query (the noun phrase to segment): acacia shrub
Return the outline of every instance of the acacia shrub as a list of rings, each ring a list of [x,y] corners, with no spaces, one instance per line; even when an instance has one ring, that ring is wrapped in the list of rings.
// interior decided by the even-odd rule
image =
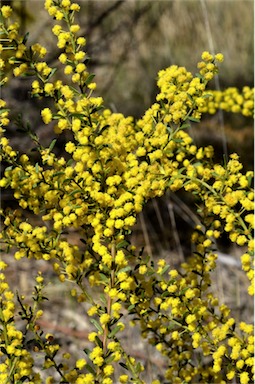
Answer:
[[[9,111],[5,101],[1,98],[1,157],[8,165],[0,182],[1,188],[11,188],[20,208],[16,210],[2,210],[3,224],[1,239],[7,253],[13,249],[16,262],[23,258],[43,260],[49,263],[62,283],[73,282],[71,294],[77,301],[77,306],[84,302],[89,303],[88,315],[95,330],[87,336],[93,347],[84,349],[84,356],[74,363],[69,363],[70,354],[64,353],[52,334],[46,333],[37,323],[43,315],[42,305],[47,278],[38,270],[33,297],[34,305],[30,307],[22,293],[13,294],[6,277],[9,262],[1,261],[0,294],[1,353],[0,378],[2,383],[42,383],[42,375],[36,368],[36,362],[43,356],[42,370],[49,372],[46,383],[143,383],[143,366],[125,351],[120,337],[128,326],[121,320],[124,310],[132,316],[132,321],[140,326],[141,334],[166,360],[165,383],[213,382],[224,383],[236,380],[242,384],[250,383],[253,376],[253,325],[233,318],[228,307],[220,302],[210,291],[211,275],[217,264],[217,254],[214,250],[214,243],[225,231],[232,242],[246,249],[241,257],[242,267],[251,283],[247,293],[253,295],[253,208],[252,171],[242,173],[242,165],[234,152],[224,164],[213,163],[213,146],[198,148],[186,131],[191,122],[199,122],[203,113],[215,113],[218,108],[247,116],[253,115],[253,90],[245,86],[242,91],[232,88],[219,93],[206,88],[218,71],[218,63],[223,60],[223,55],[204,52],[198,65],[199,73],[194,76],[184,68],[174,65],[159,72],[157,84],[160,89],[155,102],[138,121],[114,112],[104,107],[102,98],[93,94],[96,87],[93,74],[88,72],[84,37],[79,36],[79,25],[75,23],[74,17],[80,6],[67,0],[46,0],[45,8],[56,23],[51,30],[57,39],[61,69],[51,68],[44,59],[48,50],[39,44],[28,45],[26,36],[20,36],[18,24],[12,21],[10,6],[1,7],[1,67],[2,73],[1,86],[7,86],[10,76],[31,76],[31,97],[51,101],[51,107],[42,108],[41,115],[44,124],[54,123],[54,133],[60,135],[67,130],[72,133],[72,138],[65,146],[65,156],[54,154],[55,139],[47,146],[43,146],[33,130],[26,129],[37,148],[39,159],[36,163],[27,153],[19,154],[5,136],[10,122]],[[169,188],[173,193],[182,189],[197,196],[201,224],[195,227],[192,237],[195,252],[178,270],[171,268],[163,258],[156,262],[142,255],[128,239],[138,215],[149,200],[164,195]],[[68,243],[65,233],[74,228],[79,231],[85,248]],[[36,225],[24,217],[26,209],[42,219],[42,225]],[[64,72],[66,82],[58,79],[59,70]],[[26,325],[21,330],[18,326],[18,318]],[[117,364],[122,370],[121,374],[115,374]],[[155,374],[154,384],[160,382]]]

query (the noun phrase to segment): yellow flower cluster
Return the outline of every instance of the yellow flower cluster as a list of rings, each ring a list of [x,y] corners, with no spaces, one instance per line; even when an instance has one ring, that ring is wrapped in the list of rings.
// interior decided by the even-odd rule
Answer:
[[[26,61],[27,60],[23,60],[26,54],[27,47],[23,42],[23,37],[19,36],[19,24],[16,22],[12,23],[10,18],[12,14],[12,10],[10,6],[2,6],[0,10],[1,16],[0,26],[1,30],[0,49],[4,54],[0,60],[0,69],[2,70],[10,65],[14,66],[13,72],[15,76],[19,76],[25,72],[28,68]],[[7,82],[8,78],[7,76],[1,80],[1,85]],[[15,55],[16,56],[12,56],[14,51]]]
[[[204,104],[200,110],[202,113],[206,113],[215,114],[218,109],[221,109],[227,112],[236,113],[240,113],[245,116],[249,117],[249,116],[253,117],[254,113],[254,89],[247,86],[244,86],[241,92],[235,87],[231,87],[226,89],[222,91],[214,90],[210,90],[208,97],[204,100]]]
[[[253,242],[254,214],[254,194],[251,188],[253,176],[253,172],[249,171],[244,174],[241,171],[242,167],[237,154],[232,154],[225,168],[218,164],[212,166],[208,164],[202,166],[196,162],[195,166],[190,163],[187,168],[187,175],[191,177],[191,182],[183,186],[186,190],[195,192],[200,194],[205,204],[204,217],[204,222],[207,226],[208,232],[208,237],[212,239],[220,236],[219,228],[223,227],[224,231],[229,234],[230,240],[240,246],[247,246],[249,252],[241,257],[243,267],[251,283],[249,290],[249,294],[254,295],[253,278]],[[201,242],[199,251],[203,252],[204,246]]]
[[[218,68],[215,62],[223,62],[223,55],[221,54],[212,55],[205,51],[202,55],[202,61],[198,65],[200,72],[199,76],[195,77],[183,67],[178,67],[174,65],[164,70],[159,71],[158,85],[160,89],[157,99],[162,107],[162,101],[164,104],[164,109],[165,115],[162,121],[167,124],[172,121],[176,124],[183,122],[189,118],[195,120],[201,118],[201,112],[204,112],[202,108],[206,103],[207,93],[205,89],[207,82],[211,80],[218,71]]]
[[[16,326],[14,319],[16,309],[14,293],[10,289],[3,272],[7,266],[3,261],[0,261],[0,285],[0,312],[1,334],[0,340],[1,350],[0,355],[1,359],[0,370],[0,381],[3,383],[16,382],[24,381],[24,378],[29,377],[34,384],[38,384],[41,383],[40,374],[35,372],[33,368],[34,362],[33,358],[31,354],[24,345],[24,335]]]
[[[200,253],[200,244],[206,242],[207,236],[198,227],[193,237],[198,253],[188,262],[182,265],[183,270],[180,274],[175,270],[171,270],[166,274],[168,269],[164,260],[159,260],[157,273],[161,277],[151,278],[156,270],[150,265],[147,276],[141,275],[137,281],[136,295],[132,294],[129,298],[133,311],[139,320],[143,336],[149,338],[149,342],[164,356],[168,358],[168,368],[165,373],[166,379],[170,382],[209,382],[220,383],[226,379],[240,378],[240,382],[247,383],[253,376],[253,325],[242,322],[238,325],[230,315],[230,311],[227,306],[218,304],[218,299],[213,296],[208,289],[211,283],[210,272],[215,268],[217,256],[210,251],[210,245],[204,247],[204,253]],[[211,356],[214,364],[207,366],[192,365],[192,357],[196,349],[196,356],[203,361],[203,357]],[[162,280],[162,271],[165,276]]]
[[[4,134],[3,127],[8,125],[9,124],[9,120],[8,115],[9,115],[9,111],[6,107],[6,102],[4,100],[0,99],[0,135]]]
[[[77,359],[74,367],[65,363],[58,371],[65,382],[113,384],[114,363],[119,362],[128,369],[129,375],[120,375],[119,382],[141,382],[140,375],[144,368],[125,352],[117,336],[126,329],[120,319],[124,310],[135,314],[139,320],[142,334],[168,359],[169,366],[165,373],[166,380],[176,383],[201,382],[222,383],[235,378],[244,384],[253,378],[251,325],[244,323],[236,324],[227,307],[219,304],[210,291],[210,273],[216,267],[217,255],[210,249],[224,230],[232,241],[246,250],[241,258],[243,270],[253,282],[253,193],[251,185],[253,172],[243,173],[238,156],[234,153],[225,165],[213,164],[213,147],[198,148],[185,130],[191,121],[198,121],[203,113],[219,108],[250,115],[253,106],[250,102],[253,90],[244,87],[242,95],[226,89],[224,96],[207,90],[207,84],[218,71],[217,63],[223,60],[223,55],[204,52],[198,66],[200,73],[194,76],[183,67],[173,66],[159,72],[158,82],[159,92],[155,102],[138,121],[104,108],[102,98],[91,96],[96,86],[85,64],[86,54],[83,50],[86,40],[78,35],[80,28],[74,21],[74,15],[79,9],[79,5],[68,0],[46,0],[45,9],[57,22],[52,31],[57,38],[57,47],[62,50],[59,61],[67,80],[50,81],[55,71],[42,60],[48,50],[36,43],[29,50],[19,36],[17,25],[10,24],[10,6],[1,7],[3,19],[1,27],[6,38],[5,51],[14,50],[16,57],[4,57],[2,68],[7,63],[12,64],[14,77],[28,72],[36,77],[31,82],[32,97],[49,98],[53,106],[42,108],[41,115],[44,124],[55,123],[54,131],[59,134],[68,129],[72,136],[61,157],[52,152],[56,139],[46,148],[42,147],[35,136],[30,134],[37,146],[40,158],[36,164],[25,154],[21,155],[13,149],[6,137],[0,139],[1,156],[9,165],[0,181],[0,187],[12,189],[21,209],[28,209],[41,218],[45,225],[35,226],[24,220],[21,210],[2,212],[4,226],[0,240],[10,248],[14,247],[17,261],[23,257],[52,260],[53,268],[62,283],[68,279],[77,286],[71,292],[78,304],[89,299],[91,306],[87,312],[96,331],[89,334],[89,341],[94,344],[86,359]],[[197,251],[182,267],[182,271],[170,270],[164,260],[159,260],[156,267],[145,258],[137,257],[135,249],[127,240],[138,215],[149,200],[162,195],[169,189],[173,192],[182,189],[196,195],[201,206],[201,226],[191,235]],[[30,365],[29,377],[33,376],[31,355],[22,348],[22,335],[7,323],[14,315],[13,296],[3,281],[0,321],[8,337],[1,339],[2,346],[16,356],[21,350]],[[35,338],[45,356],[44,370],[56,366],[55,357],[61,347],[54,343],[54,336],[47,334],[44,341],[35,329]],[[65,238],[64,232],[72,228],[80,232],[83,246],[73,245]],[[8,111],[4,100],[0,100],[1,126],[8,128]],[[209,355],[213,364],[206,366],[193,364],[194,353],[202,360]],[[89,292],[95,288],[101,292],[104,300],[92,297]],[[35,280],[40,287],[45,283],[40,273]],[[8,360],[4,374],[15,362]],[[25,318],[27,308],[20,302]],[[43,314],[37,310],[34,319]],[[232,108],[237,103],[241,109]],[[16,376],[17,380],[22,380],[22,376]],[[248,293],[254,293],[251,286]]]

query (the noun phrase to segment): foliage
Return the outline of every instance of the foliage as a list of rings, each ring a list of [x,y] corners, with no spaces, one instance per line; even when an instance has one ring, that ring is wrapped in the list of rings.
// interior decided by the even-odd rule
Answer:
[[[33,298],[34,306],[29,306],[21,294],[14,295],[6,279],[5,272],[1,273],[0,295],[1,351],[0,377],[2,383],[42,383],[42,378],[35,368],[36,359],[43,355],[42,370],[56,369],[60,383],[142,383],[143,366],[125,351],[120,338],[127,325],[120,319],[127,310],[133,322],[140,325],[141,333],[166,359],[165,383],[209,382],[222,383],[231,382],[234,378],[243,384],[251,382],[253,375],[253,325],[234,320],[226,305],[220,305],[210,290],[210,276],[216,265],[217,255],[214,251],[214,243],[224,230],[232,242],[246,249],[241,257],[242,267],[251,283],[248,293],[253,295],[253,241],[252,237],[254,196],[251,185],[253,174],[250,170],[244,174],[236,153],[222,164],[213,164],[213,146],[197,148],[185,130],[191,122],[198,122],[204,112],[214,113],[219,108],[249,116],[253,115],[253,89],[245,87],[241,93],[232,88],[221,93],[207,90],[207,85],[218,71],[217,63],[223,61],[223,55],[204,52],[198,65],[199,73],[194,76],[183,67],[173,66],[159,72],[158,81],[159,92],[154,103],[138,121],[106,109],[102,98],[93,96],[96,84],[87,67],[88,59],[83,49],[87,41],[78,35],[80,27],[74,21],[74,14],[79,11],[79,5],[68,0],[46,0],[45,9],[57,22],[52,31],[57,38],[57,47],[63,52],[58,56],[67,82],[57,79],[58,71],[43,60],[48,50],[39,44],[27,45],[27,37],[19,36],[19,25],[11,20],[11,9],[8,5],[1,8],[1,53],[2,86],[8,84],[8,67],[15,76],[31,76],[31,97],[51,100],[53,106],[40,111],[44,124],[54,124],[54,132],[60,136],[66,129],[72,133],[72,139],[65,145],[65,156],[57,156],[54,152],[55,139],[48,147],[43,147],[34,132],[27,127],[27,132],[35,144],[39,159],[37,163],[25,153],[19,154],[4,135],[10,122],[6,102],[1,99],[1,159],[9,164],[0,182],[1,188],[11,188],[20,206],[19,210],[1,210],[4,224],[1,236],[7,252],[14,248],[16,261],[25,257],[49,261],[62,284],[73,282],[72,296],[77,299],[77,306],[86,301],[91,305],[87,312],[95,329],[88,336],[93,345],[91,350],[85,349],[83,358],[77,360],[74,366],[68,364],[68,355],[64,353],[60,364],[61,348],[52,335],[41,330],[36,321],[43,315],[41,304],[46,298],[43,293],[45,285],[44,277],[38,272]],[[170,268],[162,258],[156,263],[136,249],[128,240],[138,215],[149,200],[162,195],[169,189],[174,192],[183,189],[195,195],[202,225],[196,227],[192,236],[194,254],[177,270]],[[84,248],[68,243],[64,233],[73,228],[80,232]],[[44,225],[37,226],[25,219],[25,209],[41,217]],[[22,331],[17,327],[17,316],[26,323]],[[119,377],[114,374],[117,365],[122,366],[123,372]],[[6,271],[7,263],[0,261],[1,270]],[[55,383],[54,378],[49,374],[47,383]]]

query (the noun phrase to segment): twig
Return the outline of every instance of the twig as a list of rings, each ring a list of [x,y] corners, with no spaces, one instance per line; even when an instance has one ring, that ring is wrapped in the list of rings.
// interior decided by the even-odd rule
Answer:
[[[175,217],[173,207],[173,205],[170,199],[169,199],[167,203],[167,206],[169,214],[173,232],[173,234],[178,251],[179,255],[181,261],[184,261],[184,255],[180,240],[178,232],[176,225]]]

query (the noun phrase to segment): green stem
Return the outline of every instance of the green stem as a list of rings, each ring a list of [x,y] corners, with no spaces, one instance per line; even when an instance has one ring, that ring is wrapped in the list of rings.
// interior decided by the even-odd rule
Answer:
[[[10,365],[10,370],[8,374],[8,377],[5,383],[3,384],[7,384],[10,383],[10,380],[12,380],[13,375],[18,361],[18,357],[9,357],[7,353],[8,362]],[[2,323],[3,329],[4,339],[5,347],[8,347],[9,345],[9,341],[8,336],[6,323],[4,319],[2,308],[1,304],[0,306],[0,323]],[[13,383],[13,381],[11,381],[11,382]]]
[[[103,349],[104,353],[106,352],[107,348],[107,338],[109,331],[108,327],[106,325],[104,329],[103,340]],[[107,300],[107,314],[111,316],[112,299],[108,293]],[[114,240],[111,245],[111,251],[112,261],[114,262],[116,255],[116,245]],[[112,269],[110,277],[110,288],[114,287],[115,281],[115,273],[114,269]]]
[[[192,178],[188,176],[182,175],[184,179],[188,180],[189,181],[194,181],[192,180],[196,181],[202,185],[213,194],[216,196],[218,196],[218,193],[207,183],[200,179],[196,178]]]

